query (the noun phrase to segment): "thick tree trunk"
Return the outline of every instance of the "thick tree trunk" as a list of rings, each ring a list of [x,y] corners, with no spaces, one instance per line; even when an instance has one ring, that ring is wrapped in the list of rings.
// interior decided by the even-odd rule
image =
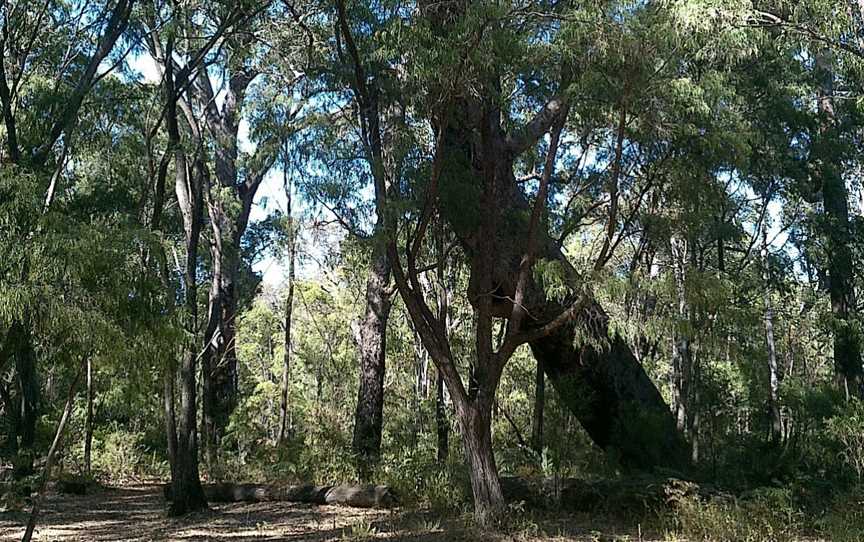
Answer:
[[[544,420],[545,398],[545,376],[542,361],[537,361],[535,377],[535,392],[532,422],[531,446],[533,450],[539,454],[542,453],[544,445]]]
[[[202,208],[202,188],[206,180],[203,159],[199,156],[192,169],[195,180],[187,184],[184,173],[186,162],[182,149],[175,150],[178,155],[176,166],[178,172],[177,186],[178,200],[183,203],[184,224],[187,250],[184,275],[185,315],[185,327],[186,335],[180,368],[180,414],[177,430],[175,462],[172,468],[172,481],[175,498],[169,510],[169,515],[176,516],[207,508],[207,502],[201,487],[198,464],[197,407],[196,393],[197,347],[196,337],[197,327],[197,270]]]
[[[676,428],[668,407],[657,389],[622,338],[609,334],[609,317],[595,299],[591,299],[573,322],[530,344],[535,357],[558,392],[563,404],[572,410],[597,445],[619,457],[624,466],[641,469],[660,467],[686,468],[688,464],[688,445]],[[495,200],[492,204],[506,218],[496,232],[497,240],[491,291],[479,284],[481,273],[472,266],[468,293],[471,299],[480,299],[492,292],[494,316],[510,318],[520,265],[526,244],[531,205],[514,175],[514,155],[500,142],[485,151],[486,170],[494,172]],[[481,250],[486,240],[478,234],[482,228],[474,217],[480,214],[477,203],[458,195],[472,192],[489,176],[475,166],[478,143],[470,128],[460,122],[477,116],[476,107],[466,103],[465,111],[454,115],[458,121],[447,125],[443,140],[445,161],[441,176],[441,213],[459,239],[463,249],[470,256]],[[543,287],[528,276],[524,305],[532,318],[525,325],[541,327],[567,310],[567,305],[547,297]],[[580,280],[553,238],[540,230],[535,258],[560,263],[573,287]]]
[[[557,390],[560,401],[570,409],[598,446],[618,457],[623,465],[632,468],[648,470],[658,467],[686,468],[688,451],[686,442],[677,430],[669,409],[659,392],[622,338],[618,335],[610,336],[608,318],[596,301],[574,326],[569,326],[550,336],[531,343],[533,355],[543,363],[544,371]],[[586,326],[593,340],[609,343],[604,347],[593,342],[581,341],[574,346],[574,339],[580,331],[575,328],[580,325]]]
[[[204,337],[205,348],[202,358],[202,430],[207,461],[212,467],[216,463],[225,429],[236,404],[237,378],[237,363],[235,347],[236,317],[236,303],[235,280],[239,265],[235,247],[227,247],[227,239],[214,239],[211,246],[211,259],[213,263],[212,282],[209,296],[208,321]],[[211,205],[211,221],[225,222],[225,219],[213,218],[216,213]],[[221,229],[217,229],[220,235],[224,235]]]
[[[491,405],[485,407],[476,400],[469,405],[457,410],[471,483],[475,509],[475,519],[482,525],[490,524],[501,518],[505,505],[503,494],[493,453],[491,431]]]
[[[373,252],[373,259],[366,286],[366,309],[358,330],[357,342],[360,359],[360,379],[353,435],[353,450],[357,457],[359,475],[364,479],[368,476],[370,468],[376,464],[380,456],[383,416],[383,404],[386,345],[386,332],[391,306],[391,301],[386,289],[390,279],[390,264],[383,244],[378,243]]]
[[[837,165],[841,161],[834,150],[837,130],[833,102],[833,83],[834,77],[830,53],[823,51],[816,55],[816,68],[823,80],[818,105],[823,124],[813,152],[817,165],[817,182],[821,184],[825,221],[823,232],[828,260],[827,264],[829,293],[834,321],[834,339],[833,344],[835,373],[838,387],[846,397],[864,397],[864,383],[862,365],[862,347],[859,335],[854,328],[857,307],[854,285],[851,229],[849,220],[848,193],[845,180]]]
[[[189,349],[185,354],[180,371],[180,379],[181,383],[180,396],[181,414],[178,429],[176,461],[173,470],[175,476],[172,481],[174,499],[169,510],[169,515],[178,516],[207,507],[207,502],[200,482],[198,467],[198,457],[196,414],[195,354],[194,349]]]
[[[92,369],[92,357],[88,355],[86,362],[86,376],[87,398],[85,425],[84,445],[83,458],[85,475],[90,478],[91,472],[91,453],[93,430],[93,413],[94,387]]]

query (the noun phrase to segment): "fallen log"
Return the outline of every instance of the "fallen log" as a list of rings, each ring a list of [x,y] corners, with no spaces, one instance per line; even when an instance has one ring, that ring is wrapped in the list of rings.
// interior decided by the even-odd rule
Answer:
[[[265,502],[274,501],[297,502],[324,505],[340,505],[361,508],[388,508],[398,505],[398,500],[394,492],[387,486],[356,486],[347,484],[332,486],[315,486],[310,484],[294,486],[283,486],[241,483],[217,483],[203,485],[206,498],[211,502]],[[164,491],[166,500],[172,500],[172,491],[171,484],[165,484]]]

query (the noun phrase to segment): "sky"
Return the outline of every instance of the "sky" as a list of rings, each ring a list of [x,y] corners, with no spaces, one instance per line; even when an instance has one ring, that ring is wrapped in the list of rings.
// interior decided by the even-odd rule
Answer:
[[[270,214],[278,210],[284,211],[288,202],[283,187],[282,171],[277,167],[273,167],[267,174],[257,192],[249,219],[254,222],[263,220]],[[287,277],[287,262],[269,253],[253,264],[253,270],[261,274],[263,283],[268,286],[275,287],[282,285]],[[297,266],[298,275],[302,277],[312,277],[320,274],[321,270],[317,262],[323,261],[323,255],[320,251],[336,245],[332,243],[304,242],[302,238],[300,243],[308,252],[308,258],[301,258]],[[768,239],[775,251],[790,250],[787,233],[782,231],[780,216],[782,208],[778,201],[773,201],[769,204],[768,213],[769,220]],[[129,58],[130,69],[139,72],[145,82],[158,83],[160,79],[154,60],[146,52]],[[249,138],[249,124],[243,119],[239,126],[239,145],[243,152],[254,152],[254,146]],[[744,224],[752,236],[755,232],[757,224]],[[303,204],[296,193],[293,199],[295,209]],[[217,104],[221,105],[221,100],[224,96],[224,92],[218,92],[216,98]],[[754,196],[749,187],[745,187],[746,197]],[[344,233],[338,231],[337,236],[341,237]],[[860,204],[864,208],[864,196]]]
[[[250,222],[262,221],[270,214],[278,210],[285,211],[287,204],[287,199],[283,186],[282,173],[279,168],[274,167],[267,174],[257,192],[250,215]],[[262,274],[262,279],[265,284],[271,286],[279,286],[284,282],[287,276],[287,262],[282,261],[271,254],[267,254],[253,265],[253,270]],[[128,62],[131,69],[141,74],[143,81],[150,83],[157,83],[161,80],[153,58],[148,53],[143,53],[130,57]],[[242,151],[249,152],[254,151],[254,146],[249,139],[249,125],[244,119],[239,126],[239,144]],[[315,257],[300,266],[299,271],[300,276],[315,274],[314,263]],[[225,94],[220,92],[216,97],[217,102],[221,107],[221,100]],[[298,200],[295,195],[294,201]]]

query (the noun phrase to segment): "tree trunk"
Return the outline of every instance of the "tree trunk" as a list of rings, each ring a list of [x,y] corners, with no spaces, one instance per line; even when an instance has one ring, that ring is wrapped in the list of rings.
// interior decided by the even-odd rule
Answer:
[[[763,227],[762,238],[763,279],[765,284],[764,305],[764,318],[768,371],[768,394],[769,434],[771,443],[779,443],[782,436],[782,420],[779,405],[779,382],[778,365],[774,334],[774,325],[773,308],[771,299],[770,278],[770,271],[768,257],[767,228]]]
[[[544,419],[545,397],[545,375],[543,369],[542,362],[538,360],[535,375],[535,394],[532,421],[531,448],[539,454],[542,454],[544,443]]]
[[[290,422],[289,406],[290,376],[291,334],[295,275],[295,239],[292,231],[290,241],[288,271],[288,279],[284,318],[284,352],[280,399],[280,425],[277,442],[281,444],[286,440],[290,430],[289,426]],[[290,209],[290,196],[289,198],[289,211]]]
[[[293,303],[294,295],[296,248],[296,225],[293,219],[293,213],[292,204],[293,200],[292,185],[288,174],[287,165],[283,170],[283,183],[287,201],[286,212],[289,221],[288,244],[288,267],[287,290],[284,312],[284,342],[283,367],[281,383],[280,406],[280,425],[277,438],[277,443],[284,443],[289,433],[290,416],[289,411],[291,339]]]
[[[446,413],[446,406],[444,396],[444,378],[438,369],[436,381],[436,422],[437,444],[437,461],[440,463],[446,463],[449,453],[449,425]]]
[[[177,460],[177,434],[175,404],[175,385],[176,371],[173,363],[166,367],[163,377],[163,403],[167,444],[167,448],[172,480],[177,478],[176,468]]]
[[[81,370],[79,369],[69,389],[66,403],[51,446],[47,455],[40,483],[39,490],[33,501],[31,512],[24,534],[22,538],[22,542],[29,542],[32,538],[40,510],[41,504],[53,467],[56,455],[61,445],[67,423],[72,411],[73,403],[75,395],[75,391],[81,376]],[[89,356],[87,362],[89,366]]]
[[[200,481],[197,456],[198,452],[197,440],[196,411],[195,352],[193,348],[189,348],[185,354],[180,371],[180,379],[181,383],[180,394],[181,415],[178,431],[176,461],[173,469],[175,476],[172,480],[174,499],[169,510],[169,515],[178,516],[194,511],[207,508],[207,502]]]
[[[457,410],[465,449],[466,460],[468,464],[475,509],[475,519],[482,525],[492,524],[501,517],[505,507],[504,499],[492,448],[491,427],[491,405],[486,406],[475,400],[469,405]]]
[[[86,374],[87,400],[85,426],[84,447],[83,459],[84,463],[84,472],[87,477],[91,477],[91,451],[93,431],[93,413],[94,387],[92,369],[92,357],[88,355],[86,362]]]
[[[692,250],[687,241],[679,237],[673,237],[670,241],[677,305],[676,322],[674,328],[673,337],[671,385],[673,402],[672,409],[678,431],[688,432],[691,402],[692,358],[690,332],[691,325],[689,304],[687,297],[687,273],[686,268],[688,257],[688,250],[692,254]]]
[[[235,280],[239,266],[237,247],[229,245],[234,236],[223,237],[225,232],[214,226],[214,240],[211,245],[211,259],[213,263],[208,313],[208,321],[204,337],[204,354],[202,358],[202,430],[207,461],[212,467],[216,463],[225,429],[236,404],[237,366],[235,346],[236,322],[236,303]],[[220,222],[224,225],[227,219],[220,216],[210,204],[211,223]],[[217,231],[220,238],[216,240]]]
[[[14,358],[15,372],[13,384],[16,391],[8,390],[3,399],[9,403],[8,413],[10,432],[8,436],[10,447],[15,452],[14,461],[16,477],[27,476],[33,472],[33,449],[38,411],[39,385],[36,370],[36,354],[32,343],[33,339],[29,325],[16,320],[11,325],[7,334],[4,350]],[[18,441],[20,436],[20,446]]]
[[[206,182],[203,158],[198,156],[192,169],[193,182],[187,182],[185,154],[178,146],[176,159],[178,199],[183,207],[184,223],[187,250],[184,275],[185,313],[184,317],[185,337],[180,372],[180,415],[177,430],[175,461],[172,470],[173,476],[172,481],[175,498],[169,510],[169,515],[176,516],[207,508],[207,502],[201,487],[198,465],[196,378],[197,354],[197,280],[198,248],[202,218],[202,188]],[[171,423],[169,418],[166,423]]]
[[[644,470],[650,470],[657,467],[686,468],[688,461],[688,451],[686,442],[677,430],[668,407],[657,389],[622,338],[617,335],[610,337],[608,331],[608,318],[596,301],[588,310],[597,317],[586,315],[581,318],[593,338],[609,343],[605,348],[586,342],[574,345],[574,339],[581,330],[576,329],[579,323],[564,328],[550,336],[530,343],[534,357],[543,363],[544,370],[557,391],[557,397],[577,418],[595,443],[604,450],[617,456],[625,467]]]
[[[377,243],[373,253],[373,259],[366,286],[366,305],[365,314],[359,326],[357,340],[360,357],[360,383],[357,402],[353,435],[353,450],[357,458],[358,472],[363,480],[369,475],[369,470],[377,463],[380,456],[383,416],[383,388],[385,372],[386,338],[387,324],[391,307],[391,301],[386,289],[390,279],[390,264],[383,244]]]
[[[823,232],[828,260],[828,285],[833,317],[834,339],[833,344],[835,373],[838,387],[847,398],[864,396],[862,376],[862,346],[854,325],[857,307],[854,287],[853,262],[851,247],[852,237],[849,219],[848,194],[845,180],[837,165],[842,160],[834,149],[837,129],[833,101],[833,84],[834,76],[830,53],[822,51],[816,55],[816,67],[823,81],[818,103],[819,112],[822,117],[822,126],[813,152],[815,161],[819,166],[817,170],[817,183],[821,184],[825,221]]]

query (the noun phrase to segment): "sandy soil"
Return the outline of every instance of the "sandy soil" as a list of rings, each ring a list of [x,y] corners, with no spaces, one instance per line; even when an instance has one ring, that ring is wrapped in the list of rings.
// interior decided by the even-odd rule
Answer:
[[[291,503],[256,503],[212,504],[211,510],[180,519],[167,518],[161,488],[155,484],[105,489],[92,495],[82,496],[52,494],[46,500],[34,540],[43,541],[218,541],[233,542],[257,540],[301,541],[393,541],[438,542],[462,540],[526,540],[587,541],[638,540],[638,534],[584,529],[586,518],[566,517],[551,519],[538,526],[509,535],[471,531],[460,518],[438,519],[427,512],[368,510],[334,506],[320,506]],[[0,542],[20,541],[26,516],[22,513],[0,513]]]

